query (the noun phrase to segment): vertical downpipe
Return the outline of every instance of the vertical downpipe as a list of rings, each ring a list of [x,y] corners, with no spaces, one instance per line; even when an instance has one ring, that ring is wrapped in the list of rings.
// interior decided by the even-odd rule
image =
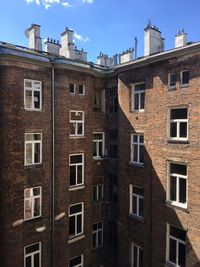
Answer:
[[[51,59],[50,57],[51,65],[51,100],[52,98],[51,105],[51,115],[52,123],[51,127],[52,135],[52,171],[51,190],[51,253],[50,257],[51,261],[50,266],[53,267],[54,267],[54,252],[55,232],[54,234],[55,228],[55,219],[54,221],[55,215],[55,59],[53,56]]]

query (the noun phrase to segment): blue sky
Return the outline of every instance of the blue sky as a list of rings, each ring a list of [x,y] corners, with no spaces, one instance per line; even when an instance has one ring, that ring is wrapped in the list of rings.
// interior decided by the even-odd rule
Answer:
[[[163,1],[153,0],[149,1],[145,0],[70,0],[0,0],[0,40],[16,44],[27,46],[27,40],[24,34],[24,30],[34,23],[41,25],[41,35],[44,39],[48,37],[55,39],[60,40],[60,35],[67,26],[75,31],[75,43],[79,49],[84,48],[88,53],[88,61],[95,61],[100,51],[111,56],[116,53],[120,53],[125,50],[134,46],[134,37],[137,36],[138,40],[138,55],[143,56],[143,30],[149,20],[160,29],[165,40],[165,48],[169,49],[174,47],[174,37],[178,30],[183,29],[188,33],[188,41],[200,41],[200,0],[173,0]]]

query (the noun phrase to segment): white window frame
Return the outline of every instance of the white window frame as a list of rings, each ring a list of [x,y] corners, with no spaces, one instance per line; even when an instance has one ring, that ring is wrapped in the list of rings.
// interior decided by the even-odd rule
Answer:
[[[70,82],[69,85],[69,92],[71,95],[75,95],[76,91],[76,84],[72,82]],[[70,85],[73,85],[73,88],[74,92],[72,92],[74,93],[70,92]]]
[[[105,156],[105,133],[103,132],[93,132],[93,144],[95,143],[96,146],[97,156],[93,156],[93,159],[97,159],[102,158]],[[102,134],[102,139],[94,139],[94,135],[97,134]],[[102,143],[102,155],[100,155],[99,148],[99,143]]]
[[[169,140],[182,141],[187,141],[188,139],[188,131],[189,127],[188,116],[188,107],[182,106],[184,107],[175,107],[169,108],[168,117],[169,117],[168,132],[168,138]],[[171,110],[177,110],[179,109],[187,109],[187,119],[171,119]],[[180,124],[183,123],[187,123],[187,137],[180,137]],[[171,137],[170,135],[171,123],[176,123],[177,127],[176,129],[177,129],[176,137]]]
[[[175,75],[176,78],[176,73],[174,72],[172,72],[168,74],[168,88],[171,89],[175,89],[176,87],[176,79],[175,81],[175,85],[171,85],[170,82],[171,84],[171,76],[174,75]]]
[[[79,236],[83,234],[84,230],[84,203],[82,202],[78,202],[80,203],[77,203],[70,205],[68,209],[69,219],[69,221],[71,217],[75,217],[75,234],[73,235],[69,235],[69,239],[76,238],[74,237]],[[77,212],[77,213],[70,214],[70,207],[78,205],[80,205],[81,203],[82,208],[81,212]],[[81,232],[77,232],[77,216],[80,215],[81,215]]]
[[[143,253],[143,248],[133,243],[131,243],[131,267],[138,267],[142,267],[144,265],[140,266],[140,261],[139,263],[140,257],[140,253]],[[137,253],[136,258],[137,256],[136,262],[137,260],[136,266],[134,264],[134,259],[135,255],[134,252],[134,248],[138,249],[137,250]]]
[[[93,202],[102,201],[104,196],[104,188],[103,184],[96,184],[98,185],[93,185]],[[94,200],[94,188],[96,188],[96,195],[95,193],[96,197],[96,200]],[[100,192],[100,188],[101,186],[101,190]]]
[[[142,82],[138,83],[132,84],[132,99],[131,103],[132,103],[131,107],[131,111],[134,111],[143,112],[145,108],[145,102],[144,104],[144,108],[141,107],[141,95],[144,94],[145,96],[146,87],[145,89],[136,91],[135,88],[135,86],[140,85],[145,85],[145,82]],[[135,109],[135,95],[138,95],[138,109]]]
[[[187,203],[188,197],[187,199],[188,193],[188,180],[187,165],[182,163],[170,161],[168,161],[167,164],[168,174],[167,191],[167,201],[171,203],[170,204],[186,209],[187,207]],[[186,203],[184,204],[179,201],[180,195],[180,180],[182,179],[186,180]],[[170,165],[172,164],[182,165],[186,166],[186,175],[184,175],[176,173],[170,173]],[[174,201],[170,199],[170,195],[171,191],[170,190],[171,180],[171,176],[175,177],[176,179],[176,201]]]
[[[26,258],[31,257],[31,267],[35,267],[34,264],[34,256],[35,254],[39,254],[39,267],[41,267],[41,242],[37,242],[39,243],[35,243],[24,247],[24,267],[26,267]],[[39,244],[39,249],[36,251],[26,254],[26,248],[36,245],[37,244]]]
[[[144,218],[144,216],[142,216],[138,213],[140,213],[140,200],[142,200],[143,202],[143,209],[144,209],[144,195],[140,195],[135,193],[133,193],[133,188],[135,187],[140,189],[144,189],[140,187],[132,184],[130,184],[129,187],[129,214],[132,215],[133,215],[140,218]],[[137,210],[135,214],[133,211],[133,195],[136,199],[136,208]],[[144,210],[143,211],[144,214]]]
[[[24,79],[24,109],[27,111],[41,111],[42,109],[42,83],[41,81],[28,79]],[[31,91],[32,97],[32,104],[30,108],[26,107],[26,91]],[[40,100],[39,102],[40,108],[35,108],[34,105],[34,93],[35,91],[40,93]],[[26,84],[26,82],[30,82],[32,85],[31,87],[27,87]],[[36,88],[34,84],[36,83],[39,83],[39,88]]]
[[[184,72],[188,72],[190,76],[189,70],[185,69],[186,70],[182,70],[180,73],[180,79],[181,79],[180,83],[181,87],[188,86],[189,84],[189,80],[188,83],[183,83],[183,74]],[[190,78],[189,77],[189,79],[190,79]]]
[[[78,87],[78,94],[80,95],[85,95],[85,85],[83,84],[79,84]],[[79,91],[79,86],[83,86],[83,93],[81,94]]]
[[[140,147],[143,146],[143,154],[144,152],[144,134],[142,133],[133,133],[135,134],[131,134],[131,163],[132,163],[143,166],[144,164],[144,162],[140,162]],[[134,145],[137,145],[137,161],[134,161]],[[140,141],[140,136],[143,136],[143,143],[141,142]],[[134,136],[137,136],[137,142],[134,142]],[[144,158],[144,153],[143,155],[143,160]]]
[[[180,267],[180,265],[178,263],[178,257],[176,257],[176,263],[170,261],[169,256],[170,258],[170,239],[174,240],[175,242],[176,240],[176,256],[178,256],[178,252],[179,248],[178,247],[179,243],[185,245],[185,250],[186,248],[186,241],[181,240],[176,237],[170,235],[170,226],[175,227],[173,228],[177,228],[183,231],[184,231],[184,230],[169,224],[167,224],[167,240],[166,244],[167,242],[166,253],[166,261],[171,264],[170,266],[176,267]],[[185,258],[185,262],[186,264],[186,260]],[[186,238],[187,240],[187,235]],[[186,267],[186,265],[184,266]]]
[[[84,262],[84,257],[82,253],[81,255],[71,258],[68,260],[68,267],[83,267],[84,265],[83,266]],[[70,261],[75,259],[76,258],[78,257],[81,257],[81,263],[77,264],[72,266],[71,264],[70,266]]]
[[[41,217],[42,213],[42,187],[40,186],[38,187],[28,188],[24,189],[24,219],[25,221],[33,219],[40,217]],[[35,216],[34,217],[35,201],[37,199],[39,199],[40,207],[39,215]],[[26,202],[30,202],[31,210],[31,214],[30,218],[26,218]],[[33,190],[35,189],[39,189],[40,191],[39,195],[34,196],[33,194]],[[30,190],[30,197],[26,197],[26,191],[29,190]]]
[[[83,137],[84,135],[84,119],[85,121],[84,111],[72,110],[70,110],[69,113],[69,120],[70,124],[72,123],[74,124],[75,122],[75,134],[72,134],[70,133],[70,137]],[[71,117],[71,113],[73,113],[74,111],[77,115],[77,113],[81,113],[82,115],[82,120],[72,120]],[[78,124],[82,124],[82,134],[78,134]],[[70,128],[69,127],[69,132],[70,132]]]
[[[102,227],[100,228],[95,229],[97,230],[92,230],[92,239],[95,235],[96,239],[96,242],[94,247],[92,243],[92,248],[95,249],[96,249],[103,246],[103,221],[98,221],[100,222],[93,223],[93,227],[96,223],[98,228],[98,224],[101,223],[102,223]],[[101,236],[101,242],[102,240],[101,244],[97,244],[99,243],[99,232]]]
[[[25,148],[24,156],[25,154],[24,164],[25,166],[36,165],[41,164],[42,162],[42,133],[40,132],[33,132],[35,133],[29,132],[31,133],[25,133],[25,145],[24,150]],[[34,160],[35,148],[35,144],[40,144],[40,160],[39,162],[35,162]],[[32,146],[32,162],[30,163],[28,163],[26,159],[27,157],[27,151],[26,146],[28,145],[31,144]],[[36,134],[41,136],[40,140],[27,140],[26,142],[26,136],[29,135],[34,135]]]
[[[70,181],[69,183],[69,187],[76,187],[84,185],[84,154],[82,153],[77,153],[75,154],[69,154],[69,173],[70,171],[70,167],[72,166],[76,166],[76,184],[74,185],[70,185]],[[82,162],[80,163],[71,163],[71,157],[74,156],[79,156],[81,155],[82,157]],[[78,183],[78,166],[82,166],[82,182],[80,183]]]

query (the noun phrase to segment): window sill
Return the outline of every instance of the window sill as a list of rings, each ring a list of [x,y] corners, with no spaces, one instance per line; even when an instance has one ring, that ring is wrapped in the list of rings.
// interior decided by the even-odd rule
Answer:
[[[99,247],[92,248],[93,253],[94,252],[98,251],[98,250],[103,248],[103,244],[101,245],[97,246]]]
[[[145,110],[143,109],[139,110],[131,110],[131,113],[138,113],[136,114],[140,113],[144,113]]]
[[[78,136],[80,135],[70,135],[69,137],[72,139],[85,138],[85,136],[83,135]]]
[[[28,111],[32,112],[31,111],[37,112],[41,112],[43,110],[41,109],[30,109],[24,108],[24,110],[30,112]]]
[[[174,209],[176,209],[183,212],[189,213],[189,211],[187,207],[184,208],[184,207],[179,206],[175,204],[173,204],[169,201],[166,202],[167,207]]]
[[[23,221],[24,223],[37,221],[44,218],[43,217],[42,215],[40,216],[28,219],[24,219]]]
[[[187,140],[175,139],[167,139],[167,142],[170,144],[189,144],[188,138]]]
[[[180,84],[180,88],[185,88],[189,87],[189,84]]]
[[[42,168],[43,164],[42,166],[42,163],[38,163],[40,164],[25,165],[24,164],[24,169],[35,169]]]
[[[176,86],[170,86],[172,87],[168,86],[168,91],[175,91],[176,90]]]
[[[144,223],[144,217],[140,217],[134,214],[129,214],[129,216],[128,214],[129,218],[134,219],[142,223]]]
[[[82,189],[86,188],[85,187],[85,185],[80,185],[78,186],[72,186],[68,188],[68,191],[74,191]]]
[[[138,163],[129,161],[129,165],[137,167],[144,168],[144,163]]]
[[[74,242],[78,241],[86,237],[84,236],[86,235],[82,234],[78,236],[73,237],[75,236],[71,237],[68,241],[68,244],[70,244]]]
[[[165,262],[164,267],[176,267],[176,265],[172,263],[168,262]]]
[[[105,157],[93,157],[93,160],[96,161],[101,160],[105,160],[107,158]]]

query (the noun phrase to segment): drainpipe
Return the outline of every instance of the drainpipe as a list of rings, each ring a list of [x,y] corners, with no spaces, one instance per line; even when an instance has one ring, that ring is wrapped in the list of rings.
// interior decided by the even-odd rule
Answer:
[[[54,221],[55,215],[55,58],[53,57],[50,58],[51,66],[51,111],[51,115],[52,123],[51,127],[52,137],[52,166],[51,185],[51,249],[50,262],[50,266],[53,267],[55,266],[54,259],[54,252],[55,232],[55,219]]]

